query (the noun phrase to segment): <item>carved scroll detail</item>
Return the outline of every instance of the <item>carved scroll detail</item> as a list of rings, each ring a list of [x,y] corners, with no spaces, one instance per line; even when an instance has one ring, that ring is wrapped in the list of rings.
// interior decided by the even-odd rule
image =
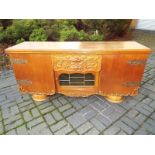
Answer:
[[[51,95],[55,94],[55,90],[50,90],[50,92],[40,92],[36,91],[32,92],[34,91],[29,91],[23,88],[23,86],[19,85],[19,90],[23,93],[37,94],[42,95]]]
[[[95,55],[57,55],[55,56],[54,57],[54,70],[57,71],[63,71],[61,70],[68,71],[100,71],[101,65],[101,56]]]

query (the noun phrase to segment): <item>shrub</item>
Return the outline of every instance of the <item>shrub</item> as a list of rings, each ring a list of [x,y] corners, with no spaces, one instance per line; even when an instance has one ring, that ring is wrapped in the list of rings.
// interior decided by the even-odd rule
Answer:
[[[60,39],[59,25],[57,24],[52,25],[51,27],[49,27],[45,30],[48,37],[47,40],[52,41],[59,41]]]
[[[33,31],[30,36],[29,39],[31,41],[46,41],[48,37],[44,29],[42,28],[37,29],[33,30]]]
[[[5,29],[10,25],[12,24],[12,19],[0,19],[0,26],[4,27],[2,28]]]
[[[73,27],[69,29],[68,28],[64,28],[60,33],[60,40],[63,41],[80,41],[89,40],[89,35],[84,32],[83,30],[79,31],[75,28]]]
[[[0,42],[4,42],[13,44],[22,41],[21,38],[22,38],[27,41],[31,38],[31,40],[43,40],[60,41],[58,40],[67,41],[85,41],[92,40],[92,41],[109,40],[114,39],[118,37],[123,37],[128,33],[131,20],[111,19],[97,20],[99,19],[80,19],[58,20],[34,20],[30,19],[26,20],[22,20],[0,20]],[[93,33],[97,30],[98,34]],[[39,29],[42,28],[42,30]]]
[[[130,19],[103,19],[105,20],[99,19],[101,20],[95,19],[91,19],[87,20],[81,20],[80,23],[83,27],[82,29],[83,29],[87,32],[92,32],[96,30],[98,30],[99,34],[103,34],[106,40],[113,39],[117,37],[122,37],[128,32],[131,21]]]
[[[93,31],[93,34],[89,34],[85,32],[83,31],[85,30],[81,30],[79,31],[73,26],[69,28],[67,27],[65,27],[61,30],[60,35],[60,40],[63,41],[100,41],[104,40],[104,39],[103,35],[97,33],[96,35]]]
[[[104,25],[104,30],[103,28],[102,33],[104,33],[106,37],[107,40],[112,39],[119,37],[123,37],[124,36],[128,33],[130,24],[131,22],[131,20],[127,20],[123,19],[124,20],[120,19],[113,20],[115,19],[111,20],[105,20]]]
[[[6,40],[7,42],[16,43],[17,40],[23,38],[24,40],[28,40],[30,35],[35,28],[37,28],[36,21],[34,20],[28,19],[30,20],[13,20],[13,22],[11,26],[7,27],[5,34],[6,36]]]
[[[5,38],[5,34],[3,28],[4,27],[0,27],[0,43],[2,43],[3,42]]]
[[[89,36],[89,39],[92,41],[103,41],[104,39],[103,35],[97,34],[93,34]]]
[[[50,19],[39,19],[35,20],[35,22],[38,28],[40,28],[38,27],[46,29],[47,26],[47,28],[55,24],[56,22],[57,24],[57,20],[52,19],[48,20]]]
[[[20,40],[19,38],[16,42],[16,44],[17,44],[21,43],[25,41],[22,37]]]

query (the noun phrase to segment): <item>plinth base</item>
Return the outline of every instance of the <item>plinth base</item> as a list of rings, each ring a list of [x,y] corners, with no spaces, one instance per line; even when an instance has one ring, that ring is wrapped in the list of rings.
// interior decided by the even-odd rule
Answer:
[[[112,96],[107,96],[104,98],[110,102],[115,103],[120,103],[124,101],[122,100],[124,100],[122,96],[116,96],[110,95]]]
[[[34,101],[40,101],[38,102],[44,101],[49,97],[47,95],[43,95],[33,94],[32,97]]]

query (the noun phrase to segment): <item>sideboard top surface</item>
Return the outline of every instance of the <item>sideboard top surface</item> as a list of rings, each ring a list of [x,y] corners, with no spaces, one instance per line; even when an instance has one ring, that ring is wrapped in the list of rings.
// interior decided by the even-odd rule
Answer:
[[[85,53],[96,53],[119,52],[143,52],[147,53],[151,52],[151,49],[145,46],[134,41],[104,41],[82,42],[74,41],[76,42],[49,42],[45,41],[47,42],[24,42],[8,48],[6,50],[8,53],[21,52],[27,53],[32,52],[49,52],[62,53],[64,52],[71,53],[69,52],[76,53],[80,52]]]

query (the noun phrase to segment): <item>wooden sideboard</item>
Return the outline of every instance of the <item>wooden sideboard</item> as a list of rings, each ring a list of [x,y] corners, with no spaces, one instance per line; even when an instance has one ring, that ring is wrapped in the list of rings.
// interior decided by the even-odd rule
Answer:
[[[13,68],[16,78],[18,84],[21,92],[28,93],[32,94],[33,99],[39,101],[46,99],[47,95],[52,95],[56,93],[61,93],[70,96],[81,96],[85,97],[94,94],[99,94],[103,96],[108,100],[112,102],[118,103],[122,101],[124,96],[132,96],[137,95],[141,82],[145,66],[148,56],[151,51],[152,50],[134,41],[113,41],[109,42],[24,42],[14,46],[7,48],[6,51],[9,55]]]

